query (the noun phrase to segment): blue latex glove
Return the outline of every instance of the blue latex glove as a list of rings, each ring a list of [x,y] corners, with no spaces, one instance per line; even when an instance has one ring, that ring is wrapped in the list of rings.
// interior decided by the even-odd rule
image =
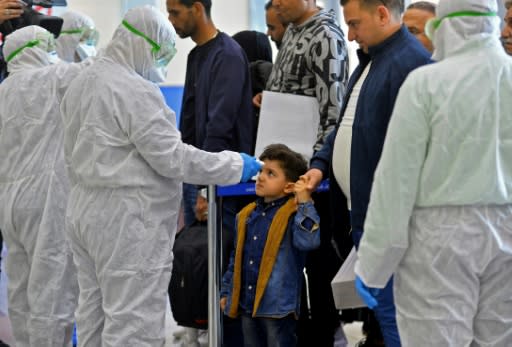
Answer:
[[[378,302],[375,297],[376,296],[377,296],[380,291],[380,289],[374,288],[370,288],[364,284],[364,283],[359,276],[356,276],[355,283],[356,290],[358,294],[366,305],[369,307],[367,308],[373,309],[378,306]]]
[[[248,181],[259,172],[262,166],[262,163],[254,157],[246,154],[244,153],[240,153],[241,156],[243,160],[243,170],[241,180],[241,182],[246,182]]]

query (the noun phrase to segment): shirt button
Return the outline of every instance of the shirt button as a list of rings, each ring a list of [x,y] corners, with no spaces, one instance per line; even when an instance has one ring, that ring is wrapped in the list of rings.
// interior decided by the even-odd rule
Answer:
[[[250,284],[248,287],[249,290],[252,290],[252,286]]]
[[[257,236],[255,236],[254,235],[253,240],[257,240]]]
[[[253,261],[251,259],[249,262],[250,265],[253,265]]]
[[[262,216],[265,216],[267,214],[264,212],[263,211]]]

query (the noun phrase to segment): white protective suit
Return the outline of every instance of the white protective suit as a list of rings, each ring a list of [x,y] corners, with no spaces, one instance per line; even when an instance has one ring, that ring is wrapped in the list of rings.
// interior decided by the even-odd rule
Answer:
[[[61,109],[65,127],[65,156],[72,176],[73,186],[67,212],[68,227],[78,273],[80,295],[77,322],[79,346],[101,347],[114,346],[163,346],[165,341],[164,321],[168,285],[171,277],[172,253],[181,198],[181,186],[183,181],[194,184],[233,184],[239,182],[242,176],[243,162],[241,156],[234,152],[208,153],[183,143],[176,127],[175,113],[168,108],[158,86],[148,80],[155,70],[155,60],[149,40],[163,46],[175,40],[175,31],[165,16],[155,8],[146,6],[129,10],[124,19],[139,35],[120,24],[104,53],[85,74],[80,75],[70,87],[63,100]]]
[[[382,288],[395,272],[394,291],[400,337],[403,346],[512,346],[512,59],[506,55],[499,41],[499,18],[495,16],[458,16],[443,19],[435,32],[433,57],[441,61],[413,71],[401,88],[388,129],[382,156],[375,175],[365,227],[358,254],[356,272],[367,286]],[[497,12],[496,0],[441,0],[438,7],[439,19],[453,12],[470,11],[484,13]]]
[[[76,52],[82,38],[83,32],[85,30],[91,29],[95,27],[94,21],[87,15],[74,11],[69,10],[62,14],[61,18],[64,20],[61,33],[57,39],[57,51],[59,58],[67,62],[80,62],[81,60]]]
[[[78,296],[78,288],[71,250],[65,236],[65,212],[69,189],[69,184],[65,169],[63,150],[64,135],[60,112],[60,100],[71,81],[82,70],[83,64],[64,64],[50,65],[46,39],[53,40],[53,36],[41,27],[29,26],[14,32],[5,39],[4,56],[12,58],[8,63],[9,76],[0,86],[0,227],[9,250],[6,262],[6,269],[8,276],[9,312],[17,347],[42,346],[52,347],[68,345]]]

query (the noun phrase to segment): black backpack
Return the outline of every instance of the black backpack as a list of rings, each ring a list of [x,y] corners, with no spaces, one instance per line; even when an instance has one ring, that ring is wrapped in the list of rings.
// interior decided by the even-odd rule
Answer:
[[[207,223],[196,222],[189,227],[184,229],[177,234],[173,250],[174,256],[171,280],[168,289],[172,313],[175,320],[181,326],[203,329],[208,329],[208,250]]]

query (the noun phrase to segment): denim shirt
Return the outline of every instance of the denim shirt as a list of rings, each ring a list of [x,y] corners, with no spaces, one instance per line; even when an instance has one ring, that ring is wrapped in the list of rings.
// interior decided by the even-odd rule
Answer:
[[[257,316],[279,318],[294,312],[298,317],[302,282],[302,273],[304,268],[307,251],[317,248],[320,244],[319,218],[312,202],[299,204],[295,214],[288,222],[287,230],[279,248],[279,252],[262,300],[258,309]],[[270,226],[277,211],[288,201],[289,197],[285,197],[266,204],[261,198],[256,203],[256,207],[247,220],[246,240],[243,247],[242,276],[242,281],[240,297],[240,312],[252,314],[261,260]],[[228,269],[224,275],[221,293],[221,297],[228,297],[226,312],[229,312],[231,292],[233,283],[234,256],[235,251],[233,251],[230,258]]]

